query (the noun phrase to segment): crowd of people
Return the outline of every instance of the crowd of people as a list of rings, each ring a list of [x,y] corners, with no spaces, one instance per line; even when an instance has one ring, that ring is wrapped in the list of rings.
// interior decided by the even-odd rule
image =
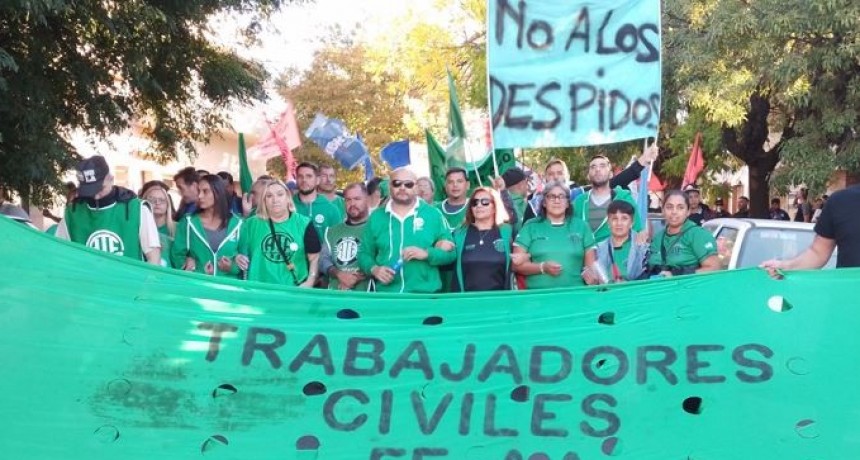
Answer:
[[[350,184],[337,193],[335,168],[307,163],[297,165],[295,185],[261,175],[246,194],[239,195],[231,175],[184,168],[173,177],[181,199],[175,208],[166,182],[151,181],[137,193],[115,185],[105,158],[96,155],[78,165],[78,184],[56,229],[56,236],[101,250],[163,266],[210,275],[309,288],[402,293],[433,293],[555,288],[661,278],[720,270],[716,240],[700,223],[726,212],[718,200],[714,212],[702,203],[698,189],[666,192],[661,210],[666,227],[653,232],[628,187],[657,155],[656,147],[650,147],[641,157],[616,175],[607,157],[596,156],[588,163],[588,186],[571,187],[569,170],[562,160],[554,160],[545,166],[541,191],[530,190],[528,173],[519,168],[510,169],[486,186],[471,183],[466,170],[452,167],[445,175],[444,199],[435,203],[434,182],[407,169],[395,169],[388,178]],[[819,217],[820,234],[834,243],[819,250],[846,244],[828,208]],[[808,268],[817,264],[817,256],[798,262],[770,262],[765,264],[775,277],[782,268]],[[847,255],[841,266],[856,266],[855,256]],[[801,212],[814,218],[811,205]],[[741,213],[745,212],[747,200],[741,199]]]

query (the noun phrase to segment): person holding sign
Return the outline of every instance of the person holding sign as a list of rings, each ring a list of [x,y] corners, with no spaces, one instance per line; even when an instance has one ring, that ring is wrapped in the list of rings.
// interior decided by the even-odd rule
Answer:
[[[442,213],[446,220],[448,227],[453,230],[463,225],[465,215],[467,211],[467,196],[470,188],[470,184],[466,170],[461,168],[451,168],[446,172],[445,181],[445,185],[446,199],[436,204],[436,206]]]
[[[218,175],[205,175],[197,182],[198,198],[195,213],[184,216],[177,226],[176,237],[170,251],[172,266],[188,271],[218,276],[238,277],[239,271],[233,260],[237,253],[237,248],[243,220],[231,212],[225,183]]]
[[[313,288],[318,276],[318,262],[321,245],[318,235],[309,218],[296,212],[293,203],[292,196],[286,184],[280,181],[267,182],[260,200],[257,214],[246,221],[239,242],[236,263],[241,270],[245,271],[249,280],[292,286]]]
[[[690,213],[690,202],[688,196],[683,192],[676,190],[668,193],[664,199],[663,213],[667,226],[654,236],[651,245],[649,263],[650,274],[660,277],[667,277],[720,270],[720,264],[717,254],[717,244],[712,234],[689,219]]]
[[[597,245],[597,262],[610,283],[617,283],[644,279],[648,278],[647,264],[649,256],[649,248],[647,244],[641,244],[637,242],[637,234],[633,229],[636,208],[626,201],[620,200],[613,200],[607,208],[607,225],[610,231],[610,237]]]
[[[371,215],[365,228],[358,255],[359,265],[364,272],[374,277],[376,291],[383,292],[416,293],[437,293],[442,289],[439,267],[452,263],[456,257],[450,231],[441,212],[436,208],[417,198],[416,193],[416,175],[409,170],[402,168],[392,172],[390,185],[391,199],[384,207],[376,209]]]
[[[455,265],[455,276],[452,285],[451,292],[464,292],[502,290],[509,290],[511,286],[511,254],[513,239],[513,228],[508,223],[509,217],[498,191],[488,187],[478,187],[472,194],[465,216],[465,224],[454,231],[454,241],[456,246],[457,258]]]
[[[545,189],[539,216],[525,224],[515,240],[513,265],[516,273],[525,276],[527,289],[539,289],[576,286],[586,284],[595,284],[599,281],[588,271],[582,269],[591,266],[596,262],[594,236],[584,221],[574,217],[570,199],[570,190],[564,182],[550,182]],[[529,257],[517,256],[519,254]]]
[[[588,223],[598,244],[610,238],[610,230],[607,217],[607,208],[612,201],[619,200],[629,203],[635,210],[636,204],[630,191],[619,186],[611,187],[610,182],[613,175],[611,161],[601,154],[592,158],[589,164],[588,177],[592,187],[588,192],[581,194],[575,199],[573,207],[577,217]],[[639,233],[642,229],[641,220],[634,215],[633,230]]]

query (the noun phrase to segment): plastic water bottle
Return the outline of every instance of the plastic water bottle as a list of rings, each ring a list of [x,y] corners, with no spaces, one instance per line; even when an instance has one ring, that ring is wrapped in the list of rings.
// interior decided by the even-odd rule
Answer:
[[[397,262],[393,265],[390,267],[394,272],[398,272],[402,267],[404,262],[402,258],[399,258]]]

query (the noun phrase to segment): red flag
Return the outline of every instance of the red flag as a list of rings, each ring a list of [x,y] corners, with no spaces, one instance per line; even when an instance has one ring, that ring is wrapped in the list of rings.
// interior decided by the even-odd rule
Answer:
[[[693,147],[690,153],[690,158],[689,158],[682,185],[682,189],[689,185],[694,185],[699,175],[704,169],[704,160],[703,153],[700,146],[701,133],[697,133],[695,139]]]
[[[277,122],[272,125],[267,118],[265,122],[266,126],[260,140],[249,152],[252,158],[268,159],[280,154],[283,159],[287,172],[287,178],[294,177],[296,162],[292,151],[302,145],[298,127],[295,117],[295,113],[292,106],[288,104],[286,109],[280,116]]]

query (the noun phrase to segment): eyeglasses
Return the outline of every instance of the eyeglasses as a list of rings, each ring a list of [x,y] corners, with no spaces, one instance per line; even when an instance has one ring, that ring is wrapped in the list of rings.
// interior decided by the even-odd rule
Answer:
[[[414,181],[410,181],[392,180],[390,185],[394,188],[397,188],[404,187],[408,189],[412,189],[416,185]]]
[[[566,195],[562,194],[548,194],[544,196],[547,201],[563,201],[567,199],[568,198]]]
[[[471,200],[471,206],[473,207],[482,206],[486,207],[491,205],[492,204],[492,200],[488,198],[476,198]]]
[[[164,198],[153,198],[145,200],[152,204],[156,205],[161,204],[166,204],[167,202],[168,201]]]

